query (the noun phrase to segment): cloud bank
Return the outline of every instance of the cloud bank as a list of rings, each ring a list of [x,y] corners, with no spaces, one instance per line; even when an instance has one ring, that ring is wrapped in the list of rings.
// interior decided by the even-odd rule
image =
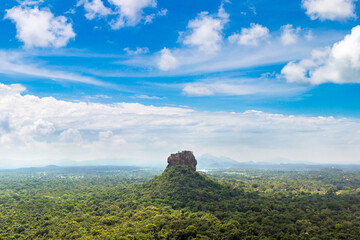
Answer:
[[[241,113],[196,111],[191,109],[176,107],[162,107],[148,106],[136,103],[124,103],[106,104],[62,101],[51,97],[40,98],[33,95],[24,95],[25,88],[21,85],[8,85],[0,84],[0,165],[9,167],[52,164],[71,159],[77,161],[100,159],[133,159],[118,163],[129,165],[139,163],[148,164],[163,163],[169,153],[184,149],[192,149],[198,156],[205,153],[227,156],[240,161],[266,161],[277,158],[284,158],[296,161],[355,163],[359,161],[360,151],[358,147],[360,143],[360,121],[356,119],[336,119],[332,117],[317,117],[289,116],[251,110]]]

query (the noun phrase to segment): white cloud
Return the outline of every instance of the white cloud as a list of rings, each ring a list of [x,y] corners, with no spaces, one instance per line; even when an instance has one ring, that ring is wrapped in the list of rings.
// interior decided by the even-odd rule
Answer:
[[[199,47],[198,48],[202,51],[209,54],[216,52],[221,49],[221,44],[223,40],[222,31],[225,25],[229,20],[229,15],[225,11],[222,4],[217,14],[215,15],[211,15],[207,12],[202,12],[194,19],[189,22],[187,27],[189,30],[184,34],[184,38],[182,42],[187,45]]]
[[[6,11],[5,19],[10,19],[16,24],[17,32],[17,38],[25,44],[25,47],[53,47],[57,48],[65,46],[69,41],[71,39],[75,37],[75,34],[72,27],[72,24],[68,22],[67,18],[63,16],[59,16],[55,17],[50,10],[46,8],[40,9],[36,6],[32,8],[25,6],[18,6],[7,10]]]
[[[257,46],[261,41],[265,41],[266,40],[270,37],[269,30],[269,29],[258,24],[251,23],[249,28],[242,28],[240,34],[235,33],[230,36],[228,38],[231,43],[237,43],[240,45],[250,45]]]
[[[160,70],[165,71],[172,70],[170,69],[174,69],[179,66],[179,62],[177,59],[172,53],[169,49],[165,48],[161,50],[161,54],[160,58],[158,62],[158,66]]]
[[[187,27],[188,31],[180,34],[181,41],[186,45],[198,47],[197,48],[201,51],[207,55],[214,55],[213,53],[217,52],[221,48],[221,44],[223,39],[222,35],[222,31],[225,23],[229,21],[229,15],[225,11],[222,3],[216,15],[210,15],[206,12],[202,12],[194,19],[189,22]],[[159,56],[155,63],[156,65],[161,71],[166,71],[173,70],[180,66],[180,60],[176,55],[180,56],[184,56],[184,49],[179,49],[171,50],[165,47],[160,51],[160,58]],[[192,48],[186,48],[192,52],[194,52]],[[173,54],[174,51],[178,54]],[[196,54],[198,54],[196,50]]]
[[[76,14],[76,10],[73,8],[72,8],[68,10],[63,14],[68,15],[66,14],[71,15],[72,15]]]
[[[318,19],[322,21],[327,20],[343,20],[356,17],[355,10],[355,4],[353,3],[357,0],[302,0],[302,7],[306,10],[306,14],[313,20]]]
[[[113,20],[110,24],[113,29],[118,29],[127,26],[134,26],[138,24],[144,18],[143,14],[145,8],[154,8],[158,5],[157,4],[156,0],[109,0],[109,2],[115,6],[116,6],[116,11],[118,15],[116,20]]]
[[[314,38],[312,30],[308,30],[305,34],[305,36],[304,34],[305,39],[309,41],[314,39]]]
[[[44,2],[44,0],[19,0],[16,2],[20,3],[20,4],[25,6],[25,5],[29,6],[34,5],[38,5]]]
[[[183,149],[192,149],[197,156],[205,153],[228,156],[241,161],[264,161],[276,158],[285,158],[295,161],[354,163],[360,161],[360,121],[356,119],[339,119],[331,117],[308,117],[266,113],[258,111],[246,111],[242,113],[224,112],[207,112],[175,107],[163,107],[147,106],[136,103],[122,103],[106,104],[62,101],[51,97],[40,98],[33,95],[23,95],[24,87],[17,85],[8,85],[0,84],[0,166],[4,167],[10,163],[12,167],[31,165],[40,165],[55,164],[67,158],[76,161],[102,159],[135,159],[136,162],[128,161],[121,164],[131,165],[137,163],[166,163],[166,157],[171,153]]]
[[[83,83],[96,85],[101,86],[114,86],[103,82],[99,80],[92,77],[84,76],[80,74],[58,70],[53,70],[54,67],[42,67],[39,63],[35,64],[24,60],[24,56],[19,52],[5,51],[0,51],[0,73],[18,75],[23,75],[36,77],[45,78],[57,81],[70,81]]]
[[[131,97],[133,98],[137,99],[135,98],[141,99],[156,100],[165,99],[166,97],[151,96],[145,95],[138,95]]]
[[[85,0],[79,0],[77,4],[77,6],[79,6],[83,5],[86,12],[85,17],[90,20],[91,20],[97,17],[103,17],[112,14],[112,10],[104,6],[103,2],[100,0],[91,0],[93,1]]]
[[[33,124],[30,124],[21,129],[20,133],[24,136],[31,136],[35,138],[41,137],[45,137],[50,135],[54,133],[56,129],[55,128],[53,124],[53,123],[45,121],[46,120],[41,119],[37,119]]]
[[[183,93],[187,95],[194,96],[211,96],[215,94],[215,92],[214,85],[208,85],[200,83],[192,83],[190,84],[186,84],[184,88],[183,89]]]
[[[108,139],[112,137],[113,136],[113,132],[108,130],[108,131],[99,132],[98,137],[99,135],[99,139]]]
[[[145,20],[144,24],[152,23],[153,22],[153,18],[154,19],[158,16],[166,16],[168,10],[166,9],[161,9],[157,14],[153,13],[149,15],[145,16]]]
[[[123,50],[129,55],[140,55],[144,54],[149,53],[149,49],[146,47],[142,48],[138,47],[137,46],[135,50],[131,50],[130,48],[124,48]]]
[[[144,24],[151,23],[155,17],[160,16],[165,16],[167,13],[167,9],[162,9],[157,12],[146,15],[145,13],[145,9],[153,9],[157,7],[157,0],[108,0],[108,6],[104,6],[104,0],[79,0],[77,4],[78,7],[83,5],[86,12],[85,17],[90,20],[97,18],[106,17],[111,28],[115,30],[125,27],[135,26],[143,21]]]
[[[7,95],[13,95],[17,96],[19,95],[26,90],[26,88],[20,84],[15,84],[7,85],[1,84],[0,91],[1,94],[0,95],[6,96]]]
[[[81,133],[78,129],[74,129],[70,128],[63,131],[59,134],[59,141],[64,142],[82,142],[82,137]],[[99,133],[100,137],[102,136]]]
[[[183,94],[191,96],[210,96],[214,95],[229,96],[253,95],[257,94],[268,95],[278,95],[295,94],[293,93],[304,91],[304,88],[297,86],[293,86],[282,82],[278,82],[274,79],[207,79],[202,81],[191,83],[187,83],[183,88]]]
[[[346,35],[344,39],[336,43],[331,47],[313,51],[311,58],[302,60],[298,62],[290,62],[283,68],[281,72],[288,82],[302,82],[314,84],[321,84],[326,82],[341,83],[360,83],[360,26],[356,26],[351,30],[351,34]]]
[[[245,45],[231,44],[226,41],[221,45],[221,50],[214,54],[205,54],[187,46],[183,46],[179,48],[168,49],[178,62],[177,67],[166,72],[162,71],[158,71],[160,58],[159,53],[143,55],[115,62],[123,66],[128,66],[145,69],[141,72],[129,71],[97,71],[92,69],[88,70],[93,74],[101,76],[117,77],[134,76],[138,77],[161,76],[181,76],[208,73],[246,68],[263,65],[281,64],[297,59],[302,59],[308,57],[313,49],[325,46],[341,40],[345,36],[343,32],[326,31],[324,32],[316,32],[310,35],[316,36],[312,42],[307,39],[309,31],[302,29],[299,35],[299,40],[296,44],[288,45],[283,44],[280,37],[274,37],[265,44],[260,44],[256,47],[249,47]]]
[[[84,97],[87,99],[109,99],[113,98],[107,95],[99,94],[95,94],[97,95],[92,95],[92,96],[90,95]]]
[[[299,37],[299,33],[301,30],[301,28],[299,27],[295,28],[294,29],[292,24],[288,24],[281,27],[281,40],[284,45],[288,45],[293,44],[297,42]]]
[[[166,16],[168,11],[167,9],[162,9],[156,14],[159,16]]]
[[[155,13],[145,16],[145,20],[144,24],[152,23],[153,20],[156,16],[156,14]]]

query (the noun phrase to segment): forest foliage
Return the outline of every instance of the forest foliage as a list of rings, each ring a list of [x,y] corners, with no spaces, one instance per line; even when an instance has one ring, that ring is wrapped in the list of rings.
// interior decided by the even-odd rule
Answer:
[[[186,167],[176,166],[161,175],[161,171],[132,168],[96,167],[92,168],[56,168],[0,172],[0,239],[313,239],[357,239],[360,234],[360,172],[345,171],[337,169],[329,169],[305,171],[285,170],[216,170],[206,173],[195,172]]]

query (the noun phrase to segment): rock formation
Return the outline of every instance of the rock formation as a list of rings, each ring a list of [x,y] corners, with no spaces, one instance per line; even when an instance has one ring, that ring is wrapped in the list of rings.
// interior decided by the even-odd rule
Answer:
[[[180,165],[187,166],[196,171],[197,160],[195,158],[192,152],[190,151],[183,151],[175,154],[171,154],[168,158],[168,164],[165,170],[165,171],[171,167],[175,165]]]

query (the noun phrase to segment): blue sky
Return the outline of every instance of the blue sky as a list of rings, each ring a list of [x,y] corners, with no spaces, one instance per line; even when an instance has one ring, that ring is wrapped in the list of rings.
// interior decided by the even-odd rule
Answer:
[[[195,1],[129,0],[16,0],[0,2],[0,77],[2,100],[0,132],[4,161],[10,162],[9,167],[47,164],[70,160],[114,159],[122,164],[153,163],[176,150],[189,149],[197,153],[231,157],[239,161],[274,161],[285,158],[290,162],[340,162],[357,163],[360,123],[359,119],[360,85],[360,29],[358,25],[359,5],[354,0],[240,1],[199,0]],[[89,147],[97,148],[97,154],[89,154]],[[127,153],[127,149],[133,149],[134,154]]]

